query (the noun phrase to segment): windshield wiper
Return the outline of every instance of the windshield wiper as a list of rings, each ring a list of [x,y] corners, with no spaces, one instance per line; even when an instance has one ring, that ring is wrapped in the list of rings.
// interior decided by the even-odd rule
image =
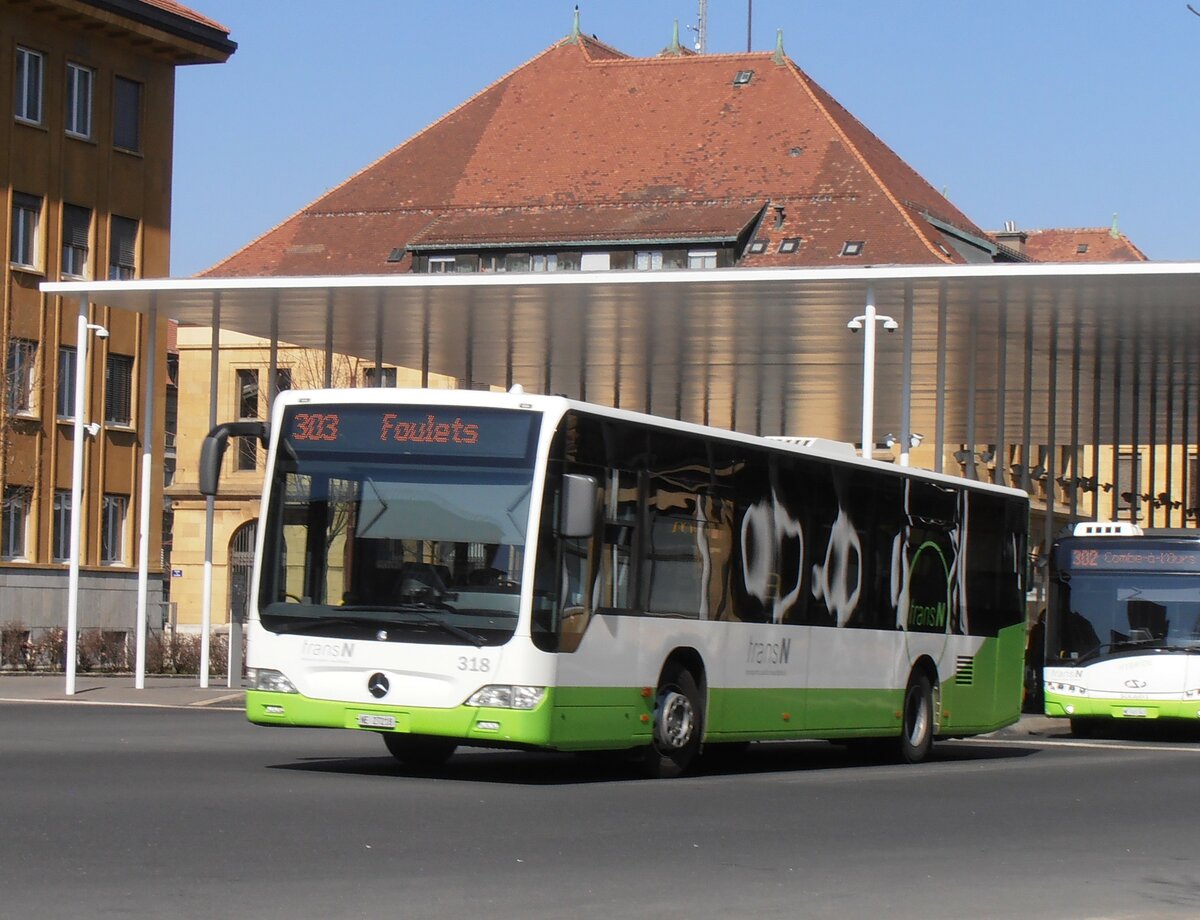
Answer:
[[[337,626],[375,626],[379,623],[372,619],[340,616],[314,617],[301,616],[274,629],[277,634],[297,634]],[[289,614],[267,614],[274,616],[286,616]]]
[[[460,639],[480,648],[485,644],[482,638],[454,624],[448,622],[430,614],[427,609],[417,605],[407,604],[409,605],[399,605],[390,609],[403,613],[412,614],[420,618],[422,622],[438,627]]]
[[[428,612],[430,608],[422,605],[408,604],[398,605],[345,605],[340,609],[349,611],[380,612],[396,612],[416,615],[422,622],[439,627],[452,635],[477,647],[481,647],[485,644],[482,638],[454,624],[442,620]],[[444,605],[435,609],[451,610],[448,606]]]

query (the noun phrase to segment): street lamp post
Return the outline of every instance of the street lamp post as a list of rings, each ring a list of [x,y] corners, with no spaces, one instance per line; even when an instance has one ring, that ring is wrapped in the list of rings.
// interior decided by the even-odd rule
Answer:
[[[864,331],[864,357],[862,395],[862,456],[868,457],[872,456],[874,446],[873,431],[873,419],[875,376],[875,322],[882,322],[885,330],[893,333],[898,327],[898,323],[890,316],[877,313],[873,288],[868,288],[865,314],[854,317],[847,325],[852,333]]]
[[[109,334],[107,329],[101,325],[89,322],[87,298],[82,298],[80,302],[77,326],[72,475],[67,625],[65,640],[65,695],[75,694],[81,541],[82,502],[85,430],[94,436],[97,429],[84,423],[87,375],[87,346],[89,333],[94,332],[100,338],[107,338]]]

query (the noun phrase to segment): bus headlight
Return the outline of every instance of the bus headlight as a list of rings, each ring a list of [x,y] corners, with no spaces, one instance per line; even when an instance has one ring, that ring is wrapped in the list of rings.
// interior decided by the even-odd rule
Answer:
[[[270,669],[259,669],[249,668],[247,672],[248,688],[254,690],[295,694],[299,692],[292,682],[281,671]]]
[[[1046,682],[1046,689],[1055,692],[1071,695],[1086,696],[1087,692],[1086,688],[1068,683],[1053,681]]]
[[[488,685],[478,690],[468,698],[465,705],[475,707],[503,708],[521,710],[531,710],[537,707],[544,697],[546,688],[542,687],[515,685]]]

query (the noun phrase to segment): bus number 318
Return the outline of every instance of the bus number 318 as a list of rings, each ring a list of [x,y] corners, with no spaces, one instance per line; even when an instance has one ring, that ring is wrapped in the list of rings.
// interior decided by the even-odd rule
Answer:
[[[490,672],[490,659],[483,658],[459,656],[458,661],[458,669],[461,671],[486,672]]]

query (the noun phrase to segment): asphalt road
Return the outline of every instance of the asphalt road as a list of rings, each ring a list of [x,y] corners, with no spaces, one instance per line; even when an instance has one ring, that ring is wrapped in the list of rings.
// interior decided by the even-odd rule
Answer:
[[[1200,742],[1141,738],[1081,744],[1011,732],[997,739],[939,743],[933,762],[915,767],[873,763],[822,743],[754,746],[741,767],[670,781],[642,780],[625,763],[552,755],[465,750],[437,775],[407,774],[369,733],[253,728],[236,712],[42,704],[0,704],[0,916],[7,918],[128,917],[223,918],[625,917],[700,918],[944,917],[1103,918],[1200,916]]]

